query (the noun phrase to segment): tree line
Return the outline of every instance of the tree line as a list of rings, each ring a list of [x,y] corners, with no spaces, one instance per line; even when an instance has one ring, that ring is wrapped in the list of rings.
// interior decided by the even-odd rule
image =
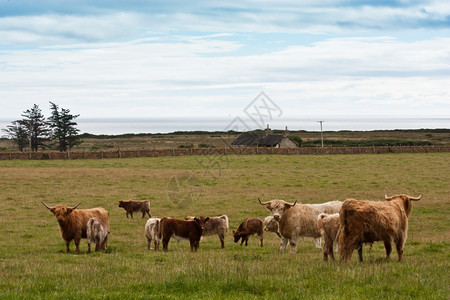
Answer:
[[[44,149],[56,149],[62,152],[67,151],[82,142],[79,135],[79,129],[76,128],[77,124],[74,120],[80,115],[75,115],[71,114],[69,109],[61,108],[53,102],[50,102],[51,117],[45,118],[38,105],[34,104],[32,108],[24,111],[22,115],[23,119],[13,121],[6,129],[2,129],[7,135],[17,146],[20,152],[28,148],[32,151],[38,151],[39,148]]]

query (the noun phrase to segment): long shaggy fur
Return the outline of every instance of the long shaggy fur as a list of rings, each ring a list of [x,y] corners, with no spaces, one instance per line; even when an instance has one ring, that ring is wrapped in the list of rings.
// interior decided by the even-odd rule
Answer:
[[[91,243],[92,243],[96,244],[95,251],[105,250],[107,247],[107,241],[110,233],[106,224],[94,218],[90,218],[87,224],[87,233],[88,253],[92,252],[91,251]]]
[[[407,237],[408,223],[408,217],[411,211],[411,197],[403,194],[390,197],[391,201],[380,202],[356,200],[352,199],[346,200],[343,204],[340,213],[340,225],[339,248],[340,258],[346,262],[350,261],[353,251],[362,246],[363,243],[372,243],[376,241],[383,241],[386,249],[386,255],[388,258],[392,250],[391,244],[392,240],[396,245],[399,261],[402,260],[404,245]]]
[[[324,242],[322,250],[323,250],[323,257],[326,262],[328,259],[328,255],[330,255],[333,261],[335,260],[333,250],[333,243],[338,241],[337,240],[338,233],[340,226],[339,213],[332,214],[320,213],[317,220],[317,227],[321,235]]]
[[[292,204],[282,200],[273,200],[262,203],[267,209],[271,211],[275,218],[279,218],[278,222],[279,226],[279,231],[282,237],[282,244],[279,250],[285,250],[288,241],[291,247],[290,251],[293,253],[297,253],[297,244],[300,237],[305,237],[320,238],[321,235],[317,227],[317,216],[321,213],[338,213],[343,203],[339,201],[332,201],[320,204],[300,204],[296,203]]]
[[[76,253],[79,253],[79,245],[81,238],[87,238],[87,224],[90,218],[95,218],[103,222],[109,229],[109,213],[105,209],[100,207],[89,209],[73,209],[69,207],[61,205],[57,205],[53,207],[49,207],[44,204],[55,216],[59,224],[62,237],[66,243],[66,252],[70,252],[69,246],[71,241],[74,240],[76,247]]]

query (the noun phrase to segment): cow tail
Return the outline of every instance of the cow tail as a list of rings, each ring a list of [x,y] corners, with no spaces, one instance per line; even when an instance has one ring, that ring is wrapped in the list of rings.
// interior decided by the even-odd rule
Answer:
[[[349,234],[348,224],[347,217],[347,210],[341,209],[340,214],[340,227],[339,229],[336,237],[338,246],[338,251],[340,255],[341,260],[346,260],[346,253],[344,245],[345,245],[345,240]]]
[[[224,215],[226,223],[226,228],[225,233],[227,233],[229,228],[229,224],[228,217],[225,215]]]

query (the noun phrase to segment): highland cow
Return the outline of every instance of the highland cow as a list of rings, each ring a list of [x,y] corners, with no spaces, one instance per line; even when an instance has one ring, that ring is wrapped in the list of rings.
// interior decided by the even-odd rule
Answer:
[[[412,205],[411,201],[417,201],[421,199],[421,195],[417,197],[413,197],[402,194],[389,197],[385,195],[386,202],[365,201],[350,199],[345,201],[342,206],[340,213],[339,250],[341,260],[346,262],[350,261],[353,251],[361,247],[363,243],[372,243],[376,241],[384,241],[387,259],[389,257],[392,250],[391,242],[395,242],[398,255],[398,261],[402,260],[407,235],[408,225],[408,218],[412,209]]]
[[[80,203],[73,207],[69,207],[61,205],[57,205],[53,207],[50,207],[41,201],[42,204],[54,214],[59,224],[62,238],[63,238],[66,244],[66,252],[70,252],[69,246],[71,241],[74,240],[76,248],[76,253],[79,253],[79,246],[81,238],[87,238],[87,224],[90,218],[95,218],[104,223],[109,228],[109,216],[108,211],[101,207],[89,209],[76,209],[80,204]]]

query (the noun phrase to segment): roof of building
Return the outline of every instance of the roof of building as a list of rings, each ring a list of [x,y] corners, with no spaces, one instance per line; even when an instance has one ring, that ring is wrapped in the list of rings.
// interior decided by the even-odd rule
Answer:
[[[256,146],[267,147],[274,147],[279,144],[280,144],[283,138],[288,138],[293,141],[291,138],[282,135],[270,134],[269,135],[250,133],[251,134],[243,133],[234,140],[231,145],[236,146],[245,146],[252,147]],[[295,141],[293,142],[298,144]]]

